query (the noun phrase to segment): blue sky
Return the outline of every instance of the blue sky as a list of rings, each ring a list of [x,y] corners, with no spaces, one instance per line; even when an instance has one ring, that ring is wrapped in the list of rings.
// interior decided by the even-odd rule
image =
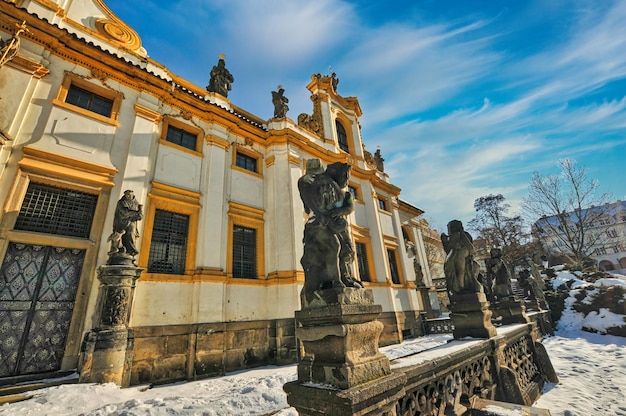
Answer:
[[[421,1],[259,0],[141,0],[104,0],[111,10],[138,32],[150,57],[168,67],[172,72],[202,87],[208,85],[209,73],[221,53],[226,55],[226,65],[235,78],[229,97],[232,103],[266,120],[273,115],[271,92],[281,83],[290,102],[289,118],[313,111],[306,86],[312,73],[337,72],[339,95],[358,97],[362,110],[362,136],[368,150],[373,151],[380,147],[391,181],[402,188],[401,198],[426,210],[425,217],[437,228],[442,230],[450,219],[471,220],[474,216],[473,201],[483,195],[502,193],[516,209],[535,170],[543,175],[558,173],[557,159],[569,157],[588,167],[590,177],[599,180],[601,191],[611,193],[615,199],[625,199],[626,119],[626,1],[593,0],[465,1],[425,0]]]

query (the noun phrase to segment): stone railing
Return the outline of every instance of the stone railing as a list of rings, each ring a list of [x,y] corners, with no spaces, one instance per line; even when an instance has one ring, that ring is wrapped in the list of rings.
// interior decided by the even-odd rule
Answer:
[[[504,401],[529,406],[539,397],[544,381],[557,382],[557,378],[542,345],[537,338],[536,326],[532,323],[514,325],[500,328],[496,337],[484,340],[454,341],[440,347],[411,356],[394,360],[392,364],[392,372],[405,374],[407,380],[404,387],[405,394],[396,404],[395,414],[399,416],[415,416],[447,414],[456,415],[464,414],[472,398],[479,397],[483,399]]]
[[[426,335],[439,334],[452,333],[454,329],[454,326],[451,319],[448,317],[441,317],[443,318],[425,319],[423,322],[424,327],[424,331]]]
[[[423,319],[422,324],[423,322],[424,333],[427,335],[452,333],[454,329],[454,325],[451,319],[447,317],[428,319]],[[553,333],[553,329],[549,311],[532,311],[527,314],[531,321],[536,323],[539,331],[543,336],[552,335]]]

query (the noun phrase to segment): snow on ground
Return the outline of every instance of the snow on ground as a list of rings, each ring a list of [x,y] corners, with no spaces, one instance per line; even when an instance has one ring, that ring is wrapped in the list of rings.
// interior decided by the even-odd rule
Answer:
[[[252,415],[297,416],[297,412],[287,404],[282,384],[296,379],[296,365],[278,367],[271,366],[231,373],[226,376],[191,382],[183,382],[151,388],[140,386],[122,389],[114,385],[74,384],[57,386],[31,392],[33,398],[21,402],[0,406],[0,416],[149,416],[241,416]],[[553,416],[578,416],[605,415],[626,416],[626,338],[581,331],[582,325],[599,330],[622,318],[622,315],[608,314],[604,311],[586,318],[569,308],[574,300],[570,297],[566,301],[566,308],[557,328],[556,335],[545,339],[544,343],[559,378],[560,383],[547,385],[542,396],[534,406],[549,409]],[[392,360],[434,348],[447,342],[451,335],[437,335],[408,340],[401,344],[380,349]],[[576,275],[561,270],[556,277],[562,282],[576,278],[576,286],[583,284]],[[626,277],[620,276],[619,281],[626,283]],[[431,352],[422,354],[428,356]]]

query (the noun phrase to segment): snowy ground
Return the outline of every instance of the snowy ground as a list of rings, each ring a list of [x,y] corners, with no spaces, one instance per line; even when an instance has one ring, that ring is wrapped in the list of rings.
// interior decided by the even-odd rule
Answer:
[[[120,389],[114,385],[74,384],[58,386],[32,392],[34,398],[0,407],[0,415],[67,416],[71,415],[100,416],[108,415],[127,416],[153,415],[158,416],[205,416],[252,415],[297,416],[297,412],[288,406],[282,387],[284,383],[296,379],[296,366],[269,367],[232,373],[223,377],[173,384],[149,389],[145,386]],[[626,415],[626,338],[582,332],[580,328],[585,318],[567,308],[555,336],[545,339],[544,343],[560,380],[559,384],[546,386],[544,394],[534,406],[549,409],[553,416]],[[450,339],[449,334],[409,340],[402,344],[381,349],[391,360],[438,346]],[[576,279],[576,276],[560,271],[558,280]],[[601,327],[607,319],[621,320],[621,316],[598,319]],[[626,284],[626,278],[618,277],[617,284]]]

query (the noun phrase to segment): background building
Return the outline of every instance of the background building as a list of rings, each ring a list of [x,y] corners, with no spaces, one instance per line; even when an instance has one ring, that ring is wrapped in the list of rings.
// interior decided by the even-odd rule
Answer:
[[[626,274],[626,202],[619,200],[615,202],[589,208],[585,211],[593,211],[593,221],[589,223],[587,233],[589,241],[588,248],[589,257],[595,260],[600,270]],[[563,228],[559,226],[558,219],[554,216],[540,218],[533,227],[546,252],[552,255],[568,254],[563,241]],[[575,229],[573,223],[577,217],[571,213],[564,213],[570,223],[570,231]],[[581,218],[587,217],[586,212],[582,212]]]
[[[294,361],[297,352],[294,318],[304,277],[300,263],[305,215],[296,184],[308,159],[319,158],[323,163],[348,162],[352,167],[349,189],[357,200],[350,221],[356,256],[355,273],[374,293],[376,303],[383,305],[383,345],[401,341],[404,336],[420,334],[419,314],[426,306],[416,287],[416,262],[421,266],[423,286],[432,286],[431,270],[425,250],[420,209],[400,200],[400,189],[389,181],[378,152],[374,156],[364,149],[360,133],[361,109],[357,98],[338,95],[331,76],[315,75],[307,86],[313,103],[312,114],[264,120],[232,104],[226,96],[209,92],[173,74],[148,57],[136,32],[114,16],[102,1],[20,0],[0,3],[0,37],[9,41],[22,21],[26,25],[17,54],[0,67],[0,321],[0,377],[76,369],[84,335],[92,328],[98,290],[97,269],[106,262],[115,205],[126,190],[132,190],[143,207],[137,263],[144,271],[138,281],[129,321],[134,334],[131,383],[203,377],[250,366]]]

